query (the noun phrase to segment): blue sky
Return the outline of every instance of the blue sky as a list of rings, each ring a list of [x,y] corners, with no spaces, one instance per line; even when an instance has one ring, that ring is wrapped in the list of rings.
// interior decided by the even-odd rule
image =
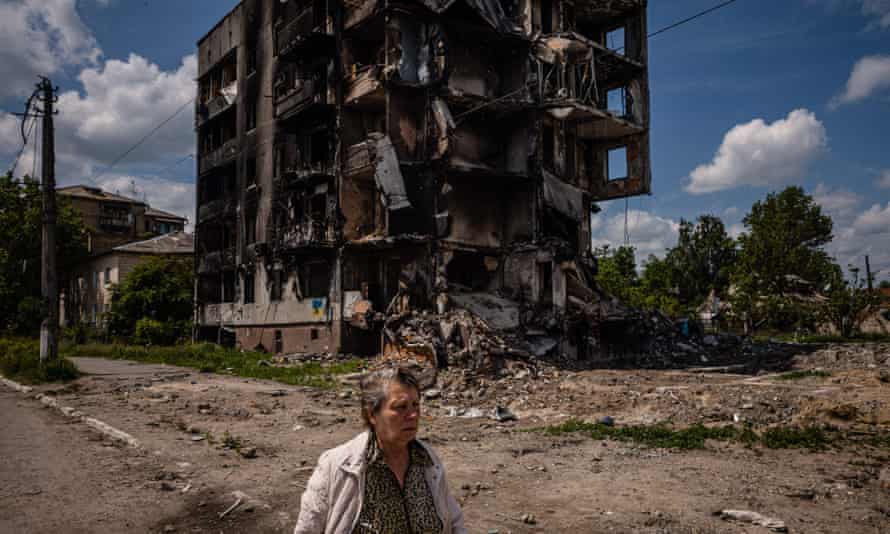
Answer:
[[[890,0],[739,0],[732,5],[649,40],[652,119],[653,195],[627,201],[631,243],[638,247],[640,260],[675,243],[677,221],[708,212],[722,217],[735,233],[741,231],[740,221],[753,202],[788,184],[802,184],[835,217],[837,238],[829,248],[844,265],[869,253],[882,278],[890,278],[890,5]],[[238,2],[231,0],[0,0],[0,75],[6,82],[0,89],[0,109],[19,112],[37,73],[50,74],[61,88],[58,173],[61,184],[93,182],[126,193],[132,187],[156,206],[191,215],[194,191],[194,140],[190,107],[110,172],[101,171],[117,156],[194,95],[195,42]],[[715,0],[649,0],[650,32],[719,3]],[[605,211],[593,223],[596,243],[623,243],[625,201],[604,204]],[[0,111],[0,165],[9,165],[20,146],[17,119]],[[20,174],[34,168],[31,153],[27,149],[19,164]]]

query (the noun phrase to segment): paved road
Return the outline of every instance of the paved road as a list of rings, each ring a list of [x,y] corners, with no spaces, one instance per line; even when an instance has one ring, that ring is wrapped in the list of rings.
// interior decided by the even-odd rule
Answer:
[[[126,487],[139,488],[150,480],[155,469],[153,458],[136,456],[131,451],[113,445],[80,423],[73,423],[39,403],[0,385],[0,508],[0,533],[89,532],[110,532],[145,531],[159,513],[171,513],[170,508],[152,501],[150,492],[121,491]]]
[[[88,357],[69,358],[75,363],[79,370],[86,374],[104,376],[113,376],[121,378],[132,378],[153,375],[168,377],[186,374],[194,371],[184,368],[158,364],[152,364],[130,361]]]

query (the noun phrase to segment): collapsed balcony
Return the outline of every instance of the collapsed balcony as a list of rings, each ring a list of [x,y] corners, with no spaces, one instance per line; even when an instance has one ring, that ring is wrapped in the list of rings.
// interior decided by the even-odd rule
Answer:
[[[198,81],[199,87],[199,98],[196,106],[195,125],[199,128],[207,122],[231,108],[236,103],[238,95],[237,64],[236,54],[231,53]]]
[[[302,65],[288,64],[281,66],[274,84],[274,100],[275,116],[280,120],[287,120],[295,117],[299,114],[311,112],[323,112],[332,110],[335,100],[328,82],[333,68],[333,63],[325,61],[314,65]]]
[[[207,221],[221,217],[234,217],[237,212],[237,202],[235,179],[235,165],[231,165],[201,177],[198,186],[198,224],[203,223]]]
[[[239,144],[236,132],[236,115],[233,108],[231,108],[214,120],[206,123],[199,130],[199,148],[200,152],[199,163],[199,174],[205,174],[232,161],[237,157],[239,150]]]
[[[198,223],[205,222],[212,219],[220,217],[230,217],[236,215],[237,211],[237,201],[233,199],[218,199],[200,205],[198,211]]]
[[[535,49],[540,82],[538,95],[542,109],[556,120],[585,123],[579,132],[580,136],[591,139],[617,138],[642,133],[645,129],[645,111],[640,79],[644,70],[642,66],[574,33],[561,33],[543,36],[536,41]]]
[[[310,0],[306,2],[288,2],[280,7],[282,11],[275,26],[274,33],[276,55],[284,61],[295,61],[308,56],[319,56],[332,54],[335,49],[334,25],[328,0]]]
[[[210,274],[222,272],[223,270],[235,268],[235,250],[232,249],[214,251],[205,253],[199,256],[198,274]]]
[[[279,134],[279,142],[276,146],[276,170],[277,174],[288,188],[303,185],[313,186],[320,182],[330,179],[335,173],[335,164],[333,155],[334,141],[325,122],[311,130],[305,130],[298,133]]]
[[[332,180],[328,178],[312,182],[304,181],[283,184],[273,217],[274,223],[274,240],[273,248],[283,252],[295,252],[301,249],[312,248],[333,248],[339,240],[339,218],[337,214],[336,198],[333,193]]]
[[[199,238],[196,249],[197,267],[198,274],[213,274],[235,269],[236,265],[235,230],[233,222],[221,222],[202,223]]]
[[[371,111],[384,109],[386,102],[384,87],[382,80],[382,69],[373,65],[366,65],[356,68],[346,76],[345,85],[344,105],[353,109]]]

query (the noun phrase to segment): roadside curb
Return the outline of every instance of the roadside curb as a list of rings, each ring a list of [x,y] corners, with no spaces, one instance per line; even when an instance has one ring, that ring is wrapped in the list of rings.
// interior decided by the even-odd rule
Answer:
[[[115,440],[123,442],[132,447],[140,450],[142,446],[138,440],[129,434],[118,429],[99,420],[89,416],[74,408],[59,404],[56,398],[42,393],[36,393],[33,397],[48,407],[53,408],[64,416],[69,418],[78,420],[97,431]],[[33,388],[16,382],[0,376],[0,382],[12,389],[27,395],[32,394]]]

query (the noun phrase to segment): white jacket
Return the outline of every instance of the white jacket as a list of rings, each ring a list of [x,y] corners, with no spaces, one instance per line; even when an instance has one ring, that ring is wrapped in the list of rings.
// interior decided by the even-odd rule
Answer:
[[[365,454],[370,432],[363,432],[345,444],[329,450],[322,454],[302,496],[300,512],[294,534],[352,534],[362,508],[366,470]],[[432,492],[437,512],[443,524],[442,534],[466,534],[461,508],[450,491],[441,461],[428,445],[418,440],[430,456],[433,465],[426,469],[426,480]]]

